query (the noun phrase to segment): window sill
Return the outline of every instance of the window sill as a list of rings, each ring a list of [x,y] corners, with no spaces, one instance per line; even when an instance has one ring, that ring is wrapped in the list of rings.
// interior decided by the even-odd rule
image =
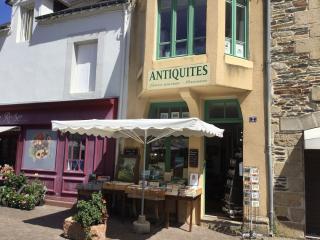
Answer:
[[[225,63],[230,65],[237,66],[250,69],[253,69],[253,62],[248,60],[233,56],[225,54]]]
[[[206,54],[203,54],[199,55],[190,55],[175,57],[167,58],[157,59],[153,61],[153,67],[156,68],[163,68],[167,67],[184,65],[197,64],[206,63],[207,61],[207,56]]]

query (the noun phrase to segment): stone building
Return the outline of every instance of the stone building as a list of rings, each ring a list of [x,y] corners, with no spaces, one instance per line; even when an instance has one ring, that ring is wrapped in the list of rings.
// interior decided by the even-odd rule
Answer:
[[[271,24],[272,44],[271,62],[272,70],[272,120],[273,142],[274,184],[274,196],[276,224],[276,232],[297,237],[320,235],[320,208],[318,204],[320,200],[319,187],[320,180],[318,172],[320,168],[319,162],[320,150],[319,136],[320,110],[320,97],[319,93],[320,75],[320,0],[282,0],[278,1],[271,1],[272,20]]]

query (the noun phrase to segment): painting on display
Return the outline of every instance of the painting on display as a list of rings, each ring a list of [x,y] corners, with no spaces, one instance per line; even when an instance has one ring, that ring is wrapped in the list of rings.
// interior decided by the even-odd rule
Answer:
[[[23,169],[37,170],[41,170],[54,171],[55,169],[55,162],[57,142],[57,132],[52,131],[43,129],[30,129],[26,131],[26,137],[24,145],[23,158]]]
[[[120,155],[117,167],[116,179],[120,181],[127,182],[137,182],[138,178],[138,165],[139,157],[137,156],[132,156]]]

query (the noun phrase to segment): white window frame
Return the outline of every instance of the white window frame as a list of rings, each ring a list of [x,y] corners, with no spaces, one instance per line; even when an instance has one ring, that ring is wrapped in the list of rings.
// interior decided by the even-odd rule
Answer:
[[[87,33],[80,36],[70,36],[67,42],[66,65],[65,77],[64,94],[64,98],[70,98],[74,99],[85,98],[98,98],[101,94],[100,92],[102,88],[103,75],[104,43],[104,39],[106,32],[98,32],[89,34]],[[89,43],[92,42],[97,42],[97,53],[96,72],[95,87],[94,91],[84,92],[72,92],[71,86],[72,88],[73,69],[76,64],[76,46],[83,44]]]
[[[74,44],[74,52],[75,62],[72,68],[71,84],[70,91],[73,94],[94,92],[95,91],[97,66],[97,51],[98,43],[97,39],[92,41],[84,42]],[[89,46],[87,45],[92,45],[94,44],[95,45],[95,49],[88,49],[96,51],[92,54],[90,50],[90,55],[94,55],[90,57],[87,51],[87,56],[84,57],[89,60],[90,60],[90,68],[89,72],[86,72],[87,76],[81,76],[85,74],[79,74],[79,70],[83,70],[83,66],[78,62],[79,60],[78,58],[86,51],[85,48]],[[95,59],[91,58],[94,57]],[[92,48],[92,46],[89,47]],[[84,85],[89,85],[87,86]]]

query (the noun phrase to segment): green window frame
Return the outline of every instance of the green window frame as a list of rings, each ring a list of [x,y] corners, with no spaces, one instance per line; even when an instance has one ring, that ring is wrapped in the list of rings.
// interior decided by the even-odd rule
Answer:
[[[223,100],[207,100],[205,103],[205,121],[209,123],[216,123],[214,124],[222,123],[220,124],[227,123],[242,123],[243,121],[241,110],[239,103],[236,99],[225,99]]]
[[[248,58],[248,35],[249,29],[248,24],[249,20],[248,9],[249,0],[225,0],[226,7],[225,8],[226,12],[225,33],[225,54],[230,55],[241,58]]]
[[[195,21],[196,14],[195,7],[199,4],[198,0],[186,0],[188,4],[187,7],[187,38],[177,40],[177,29],[179,24],[177,24],[177,4],[179,0],[171,0],[171,8],[170,13],[171,17],[170,36],[170,40],[168,41],[161,42],[161,19],[162,3],[167,0],[158,0],[158,15],[157,38],[157,59],[160,59],[176,57],[191,55],[198,55],[206,53],[206,20],[204,23],[205,25],[204,36],[196,36],[195,27],[196,24]],[[181,44],[186,43],[186,53],[179,54],[177,51],[177,44]],[[170,54],[167,56],[161,56],[161,47],[168,46],[170,49]],[[207,0],[204,0],[205,4],[205,9],[207,9]],[[201,48],[199,50],[196,43],[200,43]],[[205,10],[205,19],[207,18]]]

